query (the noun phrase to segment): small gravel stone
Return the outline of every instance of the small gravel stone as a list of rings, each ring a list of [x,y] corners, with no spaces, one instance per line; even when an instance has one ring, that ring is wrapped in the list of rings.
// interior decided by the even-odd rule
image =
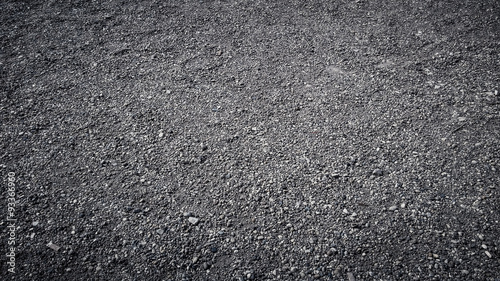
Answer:
[[[383,175],[383,171],[380,169],[376,169],[371,173],[376,176],[381,176]]]
[[[206,262],[205,261],[202,265],[202,268],[205,270],[207,270],[209,267],[208,263]]]
[[[349,281],[355,281],[355,279],[353,273],[349,272],[348,271],[347,276]]]
[[[395,211],[397,208],[397,206],[395,205],[388,208],[390,209],[387,210],[391,211]]]
[[[490,254],[489,251],[485,251],[485,254],[490,258],[492,258],[491,252]]]
[[[199,220],[198,218],[194,217],[189,217],[188,220],[191,224],[195,225],[198,224]]]
[[[50,242],[47,244],[47,248],[48,247],[54,250],[54,251],[58,251],[60,248],[61,247],[51,242]]]

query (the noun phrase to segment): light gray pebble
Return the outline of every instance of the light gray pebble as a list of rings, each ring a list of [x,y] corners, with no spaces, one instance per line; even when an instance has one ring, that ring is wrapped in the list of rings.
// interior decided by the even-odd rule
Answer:
[[[59,246],[51,242],[50,241],[47,245],[47,247],[48,247],[55,251],[57,251],[61,248]]]
[[[380,169],[376,169],[371,173],[376,176],[381,176],[383,175],[383,171]]]
[[[194,217],[189,217],[188,220],[191,224],[195,225],[198,224],[199,220],[198,218]]]

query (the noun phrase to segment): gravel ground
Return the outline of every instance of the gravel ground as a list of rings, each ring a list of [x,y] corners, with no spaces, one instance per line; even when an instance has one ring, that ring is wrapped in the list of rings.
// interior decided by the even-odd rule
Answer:
[[[500,280],[500,94],[500,3],[496,1],[392,1],[386,0],[242,1],[6,1],[0,2],[1,140],[0,162],[2,174],[1,210],[2,280]]]

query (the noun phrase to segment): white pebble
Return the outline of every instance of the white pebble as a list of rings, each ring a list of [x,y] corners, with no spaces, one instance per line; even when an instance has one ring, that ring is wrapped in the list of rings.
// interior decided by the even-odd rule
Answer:
[[[189,217],[188,220],[191,224],[196,225],[199,221],[199,219],[194,217]]]

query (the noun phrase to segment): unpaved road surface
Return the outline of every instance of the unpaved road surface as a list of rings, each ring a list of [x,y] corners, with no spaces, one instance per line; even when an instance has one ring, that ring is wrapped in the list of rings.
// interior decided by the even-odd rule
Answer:
[[[246,1],[21,1],[5,0],[0,2],[1,210],[1,280],[500,280],[500,119],[499,110],[500,54],[499,1],[370,1]]]

